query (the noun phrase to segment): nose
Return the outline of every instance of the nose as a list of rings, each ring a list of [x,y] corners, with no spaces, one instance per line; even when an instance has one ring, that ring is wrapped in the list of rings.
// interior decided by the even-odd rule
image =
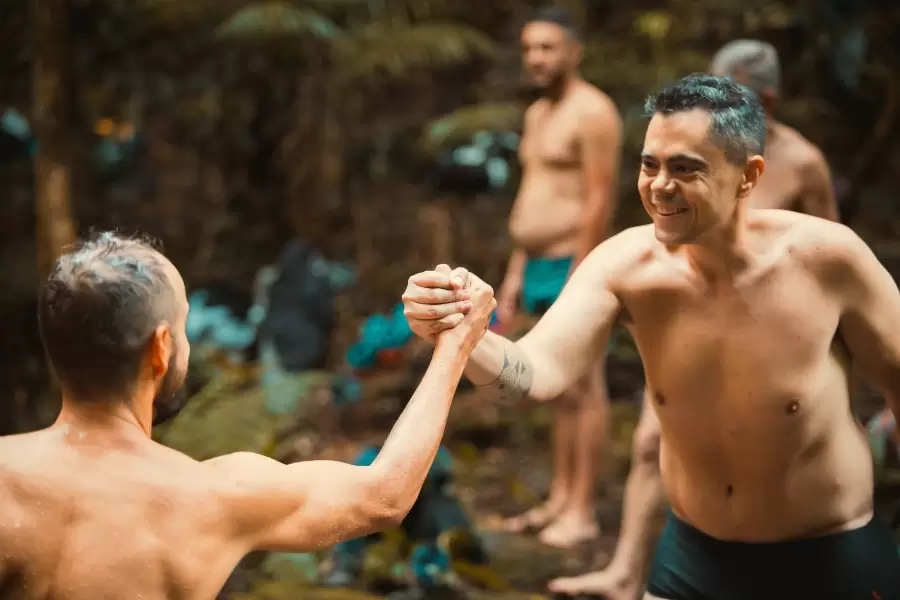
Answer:
[[[664,198],[673,196],[675,191],[674,180],[666,174],[664,170],[660,170],[654,178],[650,185],[650,188],[653,193]]]

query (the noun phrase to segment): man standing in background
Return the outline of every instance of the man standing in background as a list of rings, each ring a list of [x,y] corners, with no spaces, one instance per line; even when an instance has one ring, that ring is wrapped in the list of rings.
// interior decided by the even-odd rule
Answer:
[[[583,49],[569,15],[561,9],[545,9],[530,20],[521,33],[524,68],[540,97],[526,110],[520,156],[524,172],[508,226],[515,245],[498,297],[498,317],[502,323],[510,324],[519,305],[528,315],[537,316],[545,312],[556,299],[574,267],[609,233],[616,206],[616,188],[622,142],[622,120],[610,97],[582,79],[577,71]],[[540,531],[541,542],[558,547],[570,547],[599,534],[594,512],[595,485],[598,469],[597,458],[606,435],[608,406],[603,363],[554,405],[553,444],[553,475],[547,502],[505,522],[507,531]]]
[[[795,130],[775,120],[772,115],[780,98],[781,72],[778,54],[773,45],[757,40],[736,40],[725,45],[714,56],[711,67],[712,74],[731,77],[755,91],[767,113],[767,135],[765,149],[766,172],[748,199],[750,207],[791,210],[839,222],[839,215],[829,168],[820,150]],[[641,417],[635,431],[632,452],[632,466],[625,488],[620,538],[613,557],[606,569],[575,577],[556,579],[550,583],[550,591],[574,596],[584,594],[615,600],[634,600],[643,588],[643,581],[654,542],[653,519],[664,501],[659,468],[659,423],[651,401],[652,391],[646,390]]]

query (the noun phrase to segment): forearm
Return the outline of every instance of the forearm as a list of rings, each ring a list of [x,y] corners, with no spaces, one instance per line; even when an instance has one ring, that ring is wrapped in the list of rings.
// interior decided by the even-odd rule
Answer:
[[[379,492],[391,501],[399,504],[402,511],[408,511],[418,496],[442,440],[451,404],[466,363],[466,356],[460,347],[452,342],[438,339],[431,362],[419,385],[391,431],[372,467],[384,473],[386,484]]]
[[[523,277],[525,265],[527,261],[527,255],[523,248],[515,248],[510,257],[506,271],[505,280],[517,280]]]
[[[536,398],[533,388],[535,370],[534,365],[526,350],[516,343],[492,332],[487,332],[471,355],[464,374],[474,385],[487,387],[503,398],[510,399],[519,399],[530,396]]]

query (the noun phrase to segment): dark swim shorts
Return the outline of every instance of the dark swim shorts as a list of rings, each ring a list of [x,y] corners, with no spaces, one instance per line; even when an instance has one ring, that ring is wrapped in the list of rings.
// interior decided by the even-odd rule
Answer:
[[[725,542],[709,536],[670,513],[652,564],[647,591],[652,595],[669,600],[900,600],[900,558],[896,544],[887,526],[877,519],[858,529],[814,538],[772,543]]]

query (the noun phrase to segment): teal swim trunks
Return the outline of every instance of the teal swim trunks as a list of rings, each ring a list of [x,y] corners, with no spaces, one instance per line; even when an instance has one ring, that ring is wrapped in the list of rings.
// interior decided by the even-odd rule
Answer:
[[[521,304],[524,311],[530,315],[541,315],[546,312],[559,296],[570,274],[574,260],[572,256],[550,258],[529,258],[524,269],[521,297]]]

